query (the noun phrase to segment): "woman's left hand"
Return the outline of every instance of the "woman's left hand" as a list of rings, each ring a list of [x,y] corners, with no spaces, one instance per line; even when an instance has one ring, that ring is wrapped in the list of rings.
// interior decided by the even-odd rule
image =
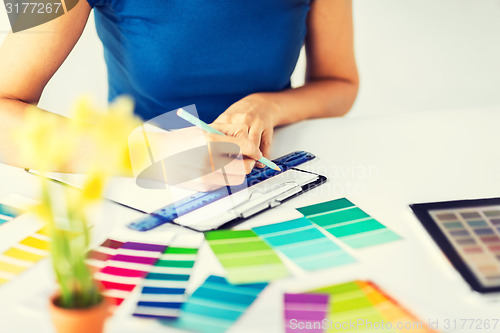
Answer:
[[[248,129],[248,137],[260,150],[265,158],[269,156],[273,133],[274,128],[276,124],[276,115],[278,106],[264,94],[252,94],[240,100],[232,105],[214,121],[214,123],[227,124],[236,124]],[[256,166],[260,167],[264,167],[259,161]]]

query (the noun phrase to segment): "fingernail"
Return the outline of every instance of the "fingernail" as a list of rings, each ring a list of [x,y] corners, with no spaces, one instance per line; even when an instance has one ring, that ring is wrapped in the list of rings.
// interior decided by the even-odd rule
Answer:
[[[256,166],[259,168],[263,168],[266,166],[264,164],[260,162],[256,162]]]

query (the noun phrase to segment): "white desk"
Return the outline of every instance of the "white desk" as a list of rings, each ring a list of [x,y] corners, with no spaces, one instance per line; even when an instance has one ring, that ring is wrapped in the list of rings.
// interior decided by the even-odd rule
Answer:
[[[282,332],[282,291],[301,291],[354,279],[371,279],[425,321],[439,319],[441,326],[444,319],[500,319],[500,305],[472,292],[460,275],[455,271],[409,210],[408,203],[500,196],[500,155],[497,150],[500,139],[500,109],[492,110],[426,112],[387,117],[331,119],[308,121],[277,130],[272,156],[280,156],[295,150],[308,150],[319,157],[305,168],[329,176],[327,183],[272,210],[239,225],[237,229],[246,229],[258,225],[285,220],[294,215],[292,208],[345,196],[377,219],[403,236],[404,240],[353,252],[359,262],[348,266],[295,276],[272,283],[232,328],[229,332]],[[46,260],[0,289],[0,332],[53,332],[44,303],[53,286],[49,264]],[[175,331],[150,320],[134,319],[126,313],[134,304],[127,302],[108,323],[108,333]],[[18,169],[0,165],[0,197],[10,192],[33,197],[36,182],[34,177]],[[205,243],[196,264],[191,289],[195,288],[209,274],[220,274],[224,272]],[[106,203],[104,210],[106,223],[124,223],[137,218],[139,214]],[[0,248],[7,237],[2,229],[0,236]]]

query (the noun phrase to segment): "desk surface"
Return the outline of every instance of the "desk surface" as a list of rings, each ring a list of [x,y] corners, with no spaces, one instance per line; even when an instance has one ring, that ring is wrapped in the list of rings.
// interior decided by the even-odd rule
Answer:
[[[237,229],[247,229],[259,225],[286,220],[296,216],[292,208],[345,196],[377,219],[403,236],[404,240],[354,252],[359,263],[342,267],[297,275],[272,283],[232,328],[229,332],[282,332],[282,292],[287,291],[301,291],[354,279],[371,279],[425,321],[439,319],[441,329],[445,319],[500,319],[500,303],[473,292],[432,241],[408,207],[410,203],[500,196],[500,157],[497,144],[500,140],[500,109],[485,110],[455,110],[409,114],[398,116],[311,120],[276,130],[272,156],[280,156],[294,150],[305,150],[315,153],[319,158],[303,168],[326,175],[330,179],[327,183],[274,209],[257,216],[238,226]],[[53,332],[45,304],[54,287],[49,262],[45,260],[18,278],[0,288],[0,320],[2,332]],[[37,182],[36,177],[16,168],[0,165],[0,198],[12,192],[34,198]],[[108,332],[163,332],[168,330],[154,321],[137,319],[128,315],[134,304],[124,304],[108,324]],[[196,265],[190,289],[194,289],[208,274],[223,274],[223,270],[209,248],[204,243]],[[138,218],[139,214],[106,202],[99,217],[103,222],[101,232],[108,232],[112,228]],[[4,228],[0,234],[0,248],[19,231],[10,228],[8,236]]]

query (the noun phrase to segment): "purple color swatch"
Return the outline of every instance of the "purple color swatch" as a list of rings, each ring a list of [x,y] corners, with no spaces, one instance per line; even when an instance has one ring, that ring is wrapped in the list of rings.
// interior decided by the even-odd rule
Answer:
[[[127,249],[145,251],[159,252],[163,252],[167,246],[163,245],[155,244],[150,244],[134,242],[126,242],[122,247],[122,249]]]
[[[323,320],[327,318],[329,303],[329,295],[325,294],[296,294],[286,293],[284,296],[284,316],[286,332],[289,333],[298,333],[323,332],[322,325]]]

